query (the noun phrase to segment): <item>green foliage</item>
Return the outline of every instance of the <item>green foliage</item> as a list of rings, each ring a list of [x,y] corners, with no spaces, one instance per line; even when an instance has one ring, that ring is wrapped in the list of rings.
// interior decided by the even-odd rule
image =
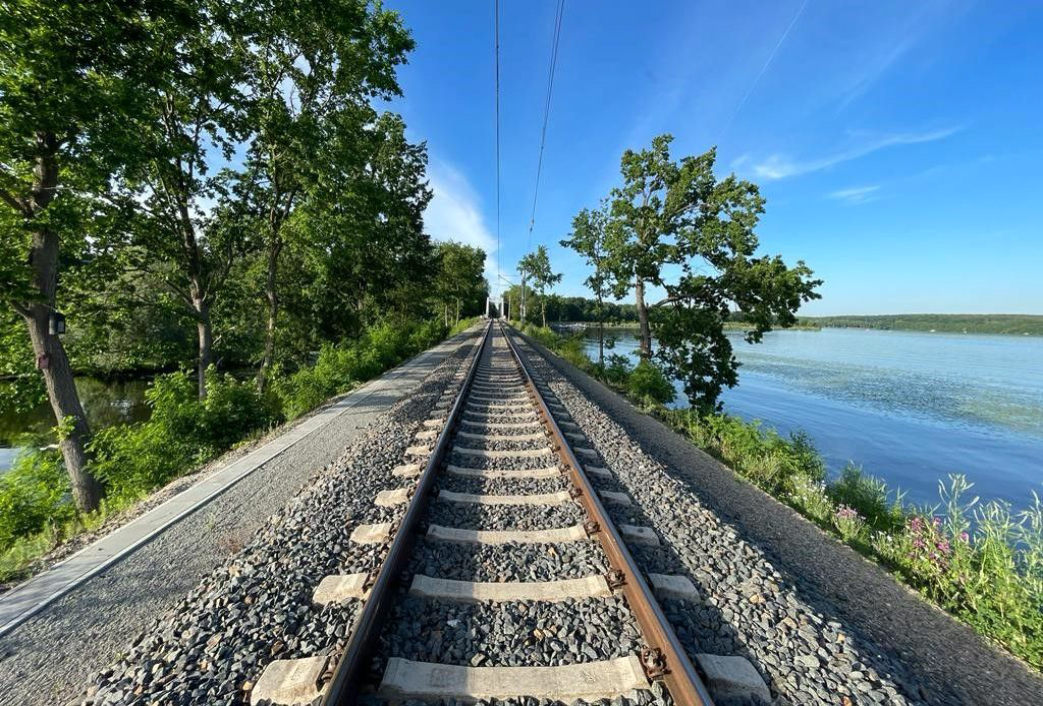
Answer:
[[[424,350],[443,338],[448,331],[440,322],[430,320],[423,322],[395,319],[389,319],[367,329],[358,341],[324,345],[314,366],[302,369],[286,377],[276,377],[273,386],[275,394],[279,397],[286,417],[292,419],[313,409],[331,397],[348,391],[358,384],[374,377],[390,367]],[[462,330],[473,324],[474,319],[461,321],[454,329]]]
[[[17,458],[11,469],[0,477],[0,553],[7,551],[18,538],[40,533],[45,527],[65,521],[75,515],[75,509],[68,501],[69,486],[67,477],[61,465],[59,454],[55,451],[33,451],[23,453]]]
[[[489,289],[483,275],[486,257],[485,253],[479,248],[452,241],[445,241],[437,244],[434,257],[437,268],[434,278],[435,296],[437,301],[442,307],[443,318],[446,324],[458,321],[461,314],[473,314],[483,309]]]
[[[526,277],[528,282],[539,295],[543,327],[547,327],[546,307],[547,301],[546,292],[548,288],[558,283],[562,280],[563,275],[552,271],[546,246],[541,244],[537,247],[536,251],[525,255],[519,261],[517,270],[523,277],[524,282]]]
[[[640,329],[642,358],[652,357],[652,328],[660,345],[655,357],[668,377],[682,381],[691,404],[707,411],[717,409],[721,390],[736,384],[738,364],[724,330],[731,309],[741,309],[751,325],[746,339],[756,343],[775,325],[788,326],[796,323],[795,313],[802,303],[819,297],[815,290],[821,282],[802,261],[788,268],[780,257],[758,255],[759,240],[754,232],[765,205],[756,185],[731,175],[720,180],[715,176],[716,150],[674,161],[669,150],[673,137],[667,133],[653,139],[650,149],[624,152],[619,165],[623,184],[610,192],[608,213],[583,211],[576,217],[572,238],[564,243],[589,257],[596,241],[595,281],[591,282],[597,300],[607,286],[618,299],[633,291]],[[644,296],[650,287],[662,288],[668,296],[655,307],[649,307]]]
[[[894,493],[892,497],[885,481],[870,475],[864,474],[860,468],[849,463],[842,471],[840,476],[829,484],[828,494],[835,504],[850,507],[869,520],[870,525],[875,529],[892,532],[900,528],[905,520],[906,514],[902,500],[903,494],[899,492]]]
[[[673,401],[675,397],[674,387],[659,368],[649,361],[642,359],[631,372],[627,381],[627,389],[631,396],[638,400],[643,406],[663,405]]]
[[[208,378],[208,394],[205,400],[199,400],[194,378],[184,371],[157,377],[145,395],[152,414],[147,422],[124,426],[107,427],[95,434],[90,447],[94,458],[91,469],[105,485],[111,498],[133,498],[147,492],[192,468],[208,461],[250,435],[266,428],[280,420],[281,413],[272,397],[261,397],[252,381],[241,381],[212,371]]]

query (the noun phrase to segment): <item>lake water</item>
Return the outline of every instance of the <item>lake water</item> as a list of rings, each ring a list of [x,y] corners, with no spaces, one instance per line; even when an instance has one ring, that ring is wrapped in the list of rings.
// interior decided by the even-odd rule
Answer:
[[[723,393],[724,410],[747,419],[760,419],[784,435],[800,429],[808,433],[834,473],[850,461],[907,492],[907,501],[933,504],[938,501],[938,481],[951,473],[963,473],[975,486],[972,494],[1006,500],[1021,508],[1030,502],[1032,489],[1043,495],[1043,338],[838,329],[776,331],[766,335],[762,344],[747,345],[738,331],[730,337],[741,365],[739,386]],[[637,340],[633,331],[614,331],[615,351],[636,358]],[[594,359],[597,355],[596,332],[587,331],[586,350]],[[678,405],[687,404],[678,382]]]
[[[91,429],[98,429],[116,424],[148,420],[149,412],[144,396],[149,382],[141,379],[121,381],[103,381],[91,378],[77,378],[76,385]],[[20,451],[17,446],[22,436],[28,434],[41,437],[42,442],[54,442],[49,436],[55,422],[49,405],[45,402],[30,412],[0,414],[0,474],[8,469]]]

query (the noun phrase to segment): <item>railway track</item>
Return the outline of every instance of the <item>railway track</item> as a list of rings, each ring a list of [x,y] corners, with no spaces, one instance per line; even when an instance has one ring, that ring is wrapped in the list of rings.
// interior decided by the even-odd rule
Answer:
[[[318,604],[364,599],[345,647],[338,656],[272,661],[251,691],[252,704],[320,703],[327,706],[373,701],[475,702],[521,698],[527,704],[615,699],[635,703],[711,704],[711,699],[656,601],[655,592],[682,597],[692,586],[685,577],[643,574],[635,564],[626,544],[659,542],[652,528],[613,524],[604,503],[630,503],[627,495],[598,490],[599,481],[610,477],[565,410],[547,390],[541,390],[505,330],[491,323],[470,361],[448,387],[374,504],[406,507],[398,521],[355,527],[351,542],[387,547],[379,568],[371,573],[326,576],[312,598]]]

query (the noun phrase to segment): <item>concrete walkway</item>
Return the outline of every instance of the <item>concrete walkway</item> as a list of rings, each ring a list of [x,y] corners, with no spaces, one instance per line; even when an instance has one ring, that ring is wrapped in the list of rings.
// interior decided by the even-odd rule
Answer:
[[[295,494],[303,482],[334,460],[371,420],[410,393],[430,372],[472,337],[467,333],[439,345],[330,404],[253,451],[209,475],[196,484],[6,594],[0,597],[0,703],[13,703],[2,696],[18,682],[19,703],[62,703],[112,656],[104,647],[124,644],[161,611],[169,607],[249,536],[260,523]]]

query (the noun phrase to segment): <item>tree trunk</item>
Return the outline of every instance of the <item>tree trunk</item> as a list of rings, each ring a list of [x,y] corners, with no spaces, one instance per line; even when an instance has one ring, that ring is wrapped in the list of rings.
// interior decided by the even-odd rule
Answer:
[[[545,297],[541,294],[541,313],[543,329],[547,327],[546,312],[546,301]]]
[[[259,391],[264,391],[271,368],[274,363],[276,344],[276,329],[279,306],[277,287],[278,261],[282,246],[282,241],[276,236],[269,246],[268,252],[265,295],[267,304],[267,318],[265,332],[265,345],[263,357],[257,380]]]
[[[100,485],[88,470],[88,458],[86,447],[90,435],[88,423],[75,386],[73,374],[64,348],[59,338],[49,333],[49,311],[47,305],[37,304],[32,307],[32,316],[26,319],[33,348],[44,379],[48,397],[54,416],[59,427],[72,426],[65,429],[64,437],[59,440],[59,445],[70,480],[76,506],[83,512],[90,512],[97,509],[102,494]]]
[[[58,336],[50,333],[50,314],[56,310],[60,240],[58,234],[45,227],[33,233],[30,263],[33,273],[33,287],[40,294],[37,300],[19,307],[26,324],[56,422],[63,430],[59,445],[70,480],[74,500],[79,510],[89,512],[97,509],[102,495],[102,488],[88,470],[89,459],[86,448],[90,434],[86,417],[76,389],[68,357]],[[58,190],[59,170],[56,154],[58,142],[53,134],[41,133],[36,137],[43,156],[38,158],[34,173],[32,194],[27,210],[35,217],[49,205]]]
[[[599,336],[599,356],[598,360],[599,366],[603,368],[604,364],[604,337],[603,306],[601,297],[599,296],[597,300],[597,309]]]
[[[461,303],[458,299],[456,306],[455,319],[455,324],[459,324],[460,316]]]
[[[652,351],[649,318],[645,301],[644,282],[642,278],[638,277],[635,283],[636,306],[639,323],[639,329],[640,341],[639,354],[642,360],[646,360],[650,359]]]
[[[198,338],[198,394],[200,400],[206,399],[207,394],[206,384],[207,372],[213,361],[213,335],[209,303],[203,298],[193,296],[193,307],[196,315]]]

